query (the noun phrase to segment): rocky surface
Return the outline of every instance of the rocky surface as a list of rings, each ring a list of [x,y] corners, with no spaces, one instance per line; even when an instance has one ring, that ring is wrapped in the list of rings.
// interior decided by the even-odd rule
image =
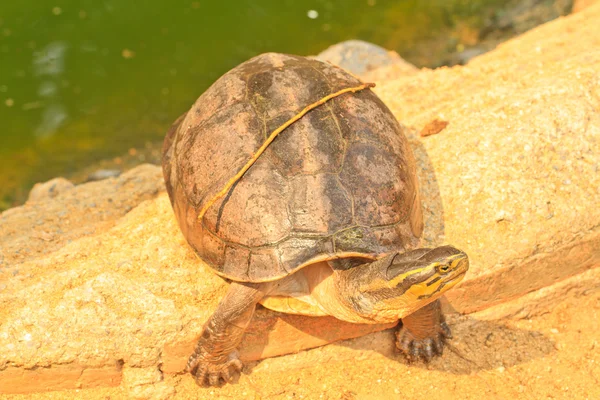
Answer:
[[[600,77],[597,72],[600,62],[600,36],[596,27],[600,8],[595,6],[573,15],[539,27],[520,37],[505,43],[493,52],[480,56],[464,67],[444,68],[385,82],[376,90],[401,121],[419,131],[432,120],[439,119],[450,122],[442,132],[415,142],[418,157],[423,165],[421,180],[425,199],[441,199],[426,205],[428,213],[426,240],[432,243],[445,241],[466,249],[474,266],[467,282],[447,295],[456,309],[462,312],[472,312],[524,294],[600,264],[600,173]],[[435,227],[442,214],[445,225]]]
[[[157,369],[161,364],[161,372],[178,373],[182,371],[203,324],[227,289],[225,281],[213,274],[188,248],[173,216],[169,201],[163,187],[160,167],[143,165],[117,178],[81,185],[49,200],[48,208],[34,202],[2,213],[1,231],[5,235],[8,252],[0,276],[0,392],[17,393],[66,388],[120,385],[127,368]],[[240,351],[242,360],[253,360],[313,347],[387,328],[392,325],[357,325],[337,322],[332,318],[307,318],[276,314],[263,309],[258,311]],[[113,212],[82,215],[89,207],[90,198]],[[60,217],[47,212],[55,207],[69,211]],[[22,254],[15,249],[26,244],[28,251]],[[48,240],[31,240],[44,234],[48,235]],[[68,235],[60,236],[67,226],[71,229]],[[47,252],[46,244],[56,250],[45,256]],[[134,388],[131,377],[124,383]],[[132,378],[139,375],[133,369]],[[140,385],[150,385],[145,380]]]
[[[60,194],[65,192],[71,189],[75,186],[72,182],[62,177],[58,177],[42,183],[38,183],[34,185],[29,194],[27,201],[30,202],[42,202],[48,199],[54,198]]]
[[[329,62],[345,69],[365,81],[369,81],[375,71],[384,67],[393,69],[401,74],[411,74],[419,71],[415,66],[402,59],[396,52],[387,50],[374,44],[359,40],[349,40],[331,46],[314,57],[319,60]]]
[[[63,388],[118,387],[86,390],[86,397],[186,398],[193,395],[262,398],[319,397],[352,399],[393,393],[409,398],[447,394],[449,398],[479,398],[482,392],[505,398],[530,390],[534,399],[561,392],[564,398],[598,398],[598,298],[600,255],[600,173],[600,6],[593,6],[573,15],[538,28],[461,67],[427,70],[379,82],[376,91],[413,134],[411,138],[419,163],[426,221],[425,244],[452,243],[469,252],[473,266],[464,284],[448,293],[447,309],[472,314],[451,316],[455,337],[445,355],[429,367],[405,365],[393,352],[390,330],[318,349],[248,365],[238,384],[221,389],[197,389],[189,377],[177,374],[196,335],[226,289],[225,283],[194,257],[177,228],[156,167],[145,166],[111,179],[80,185],[48,199],[6,211],[0,217],[1,262],[0,267],[0,393],[31,392]],[[321,318],[292,318],[260,309],[241,351],[247,360],[275,354],[269,344],[294,337],[299,350],[368,331]],[[422,139],[416,134],[434,119],[449,121],[446,129]],[[78,396],[73,392],[63,392],[56,396]],[[496,321],[500,317],[516,319]]]
[[[392,343],[393,332],[388,330],[291,355],[247,363],[243,374],[236,383],[219,388],[198,388],[190,378],[184,375],[160,374],[160,368],[123,368],[121,386],[79,389],[22,395],[0,396],[12,400],[30,399],[61,400],[67,398],[97,400],[132,398],[155,399],[308,399],[363,400],[391,398],[413,399],[436,398],[463,400],[495,399],[600,399],[600,360],[597,349],[600,344],[600,291],[597,284],[600,279],[600,268],[586,272],[590,279],[595,279],[595,286],[575,295],[572,291],[543,304],[543,309],[525,316],[508,319],[482,319],[481,313],[462,316],[455,314],[448,320],[456,336],[442,358],[435,359],[430,365],[409,364],[395,353]],[[510,302],[512,307],[528,310],[532,300],[529,296]],[[500,305],[485,310],[493,313]],[[543,291],[552,292],[555,287],[548,287]],[[32,380],[26,383],[30,387],[36,382]]]
[[[598,0],[575,0],[573,5],[572,12],[575,13],[580,11],[594,4],[598,3]]]
[[[65,178],[57,178],[35,186],[30,193],[28,202],[24,205],[7,210],[0,215],[0,273],[12,273],[16,275],[19,264],[55,251],[75,239],[100,233],[113,226],[117,220],[126,214],[143,200],[154,198],[158,192],[165,190],[161,170],[155,166],[142,165],[115,179],[109,179],[105,181],[74,186]],[[0,280],[0,291],[3,286]]]

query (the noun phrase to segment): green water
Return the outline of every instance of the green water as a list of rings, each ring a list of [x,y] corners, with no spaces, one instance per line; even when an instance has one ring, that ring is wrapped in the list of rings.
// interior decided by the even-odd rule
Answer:
[[[277,0],[202,1],[126,0],[25,0],[0,2],[0,210],[22,201],[33,183],[60,175],[67,176],[86,165],[122,154],[130,148],[160,141],[170,123],[188,108],[192,103],[216,78],[235,65],[259,53],[273,51],[301,54],[315,54],[332,44],[347,39],[363,39],[397,51],[408,58],[418,43],[455,24],[457,15],[466,20],[492,1],[314,0],[309,1]]]

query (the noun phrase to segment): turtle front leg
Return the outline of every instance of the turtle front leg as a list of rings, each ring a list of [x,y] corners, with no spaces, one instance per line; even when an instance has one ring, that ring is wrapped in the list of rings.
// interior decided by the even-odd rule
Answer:
[[[229,290],[205,325],[201,337],[187,363],[187,369],[195,378],[196,383],[201,386],[209,385],[216,386],[221,383],[221,379],[227,382],[231,381],[234,374],[242,369],[242,364],[237,355],[236,349],[253,315],[257,303],[264,295],[262,284],[244,284],[233,282],[230,286]]]
[[[444,341],[452,337],[451,332],[442,314],[440,301],[436,300],[419,309],[406,317],[402,318],[402,327],[396,331],[396,347],[406,356],[409,361],[414,361],[423,358],[427,363],[436,355],[441,355],[443,351]]]

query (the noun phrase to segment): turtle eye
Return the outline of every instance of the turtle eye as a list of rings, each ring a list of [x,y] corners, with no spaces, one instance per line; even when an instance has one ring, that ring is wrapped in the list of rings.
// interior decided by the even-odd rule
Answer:
[[[450,267],[451,266],[447,265],[443,264],[445,265],[439,265],[438,267],[438,271],[441,273],[445,273],[449,271]]]

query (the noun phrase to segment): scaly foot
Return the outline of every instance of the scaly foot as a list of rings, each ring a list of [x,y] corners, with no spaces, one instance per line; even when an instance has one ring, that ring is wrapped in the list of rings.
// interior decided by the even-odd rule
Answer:
[[[453,337],[448,326],[445,322],[441,322],[431,334],[425,337],[418,338],[407,328],[403,326],[396,331],[396,348],[405,355],[409,362],[413,362],[421,358],[428,363],[434,356],[442,354],[445,340]]]
[[[187,370],[194,376],[196,383],[200,386],[220,386],[222,382],[231,382],[236,372],[241,371],[243,365],[235,352],[226,357],[221,357],[217,358],[211,357],[202,352],[196,352],[188,359]]]

